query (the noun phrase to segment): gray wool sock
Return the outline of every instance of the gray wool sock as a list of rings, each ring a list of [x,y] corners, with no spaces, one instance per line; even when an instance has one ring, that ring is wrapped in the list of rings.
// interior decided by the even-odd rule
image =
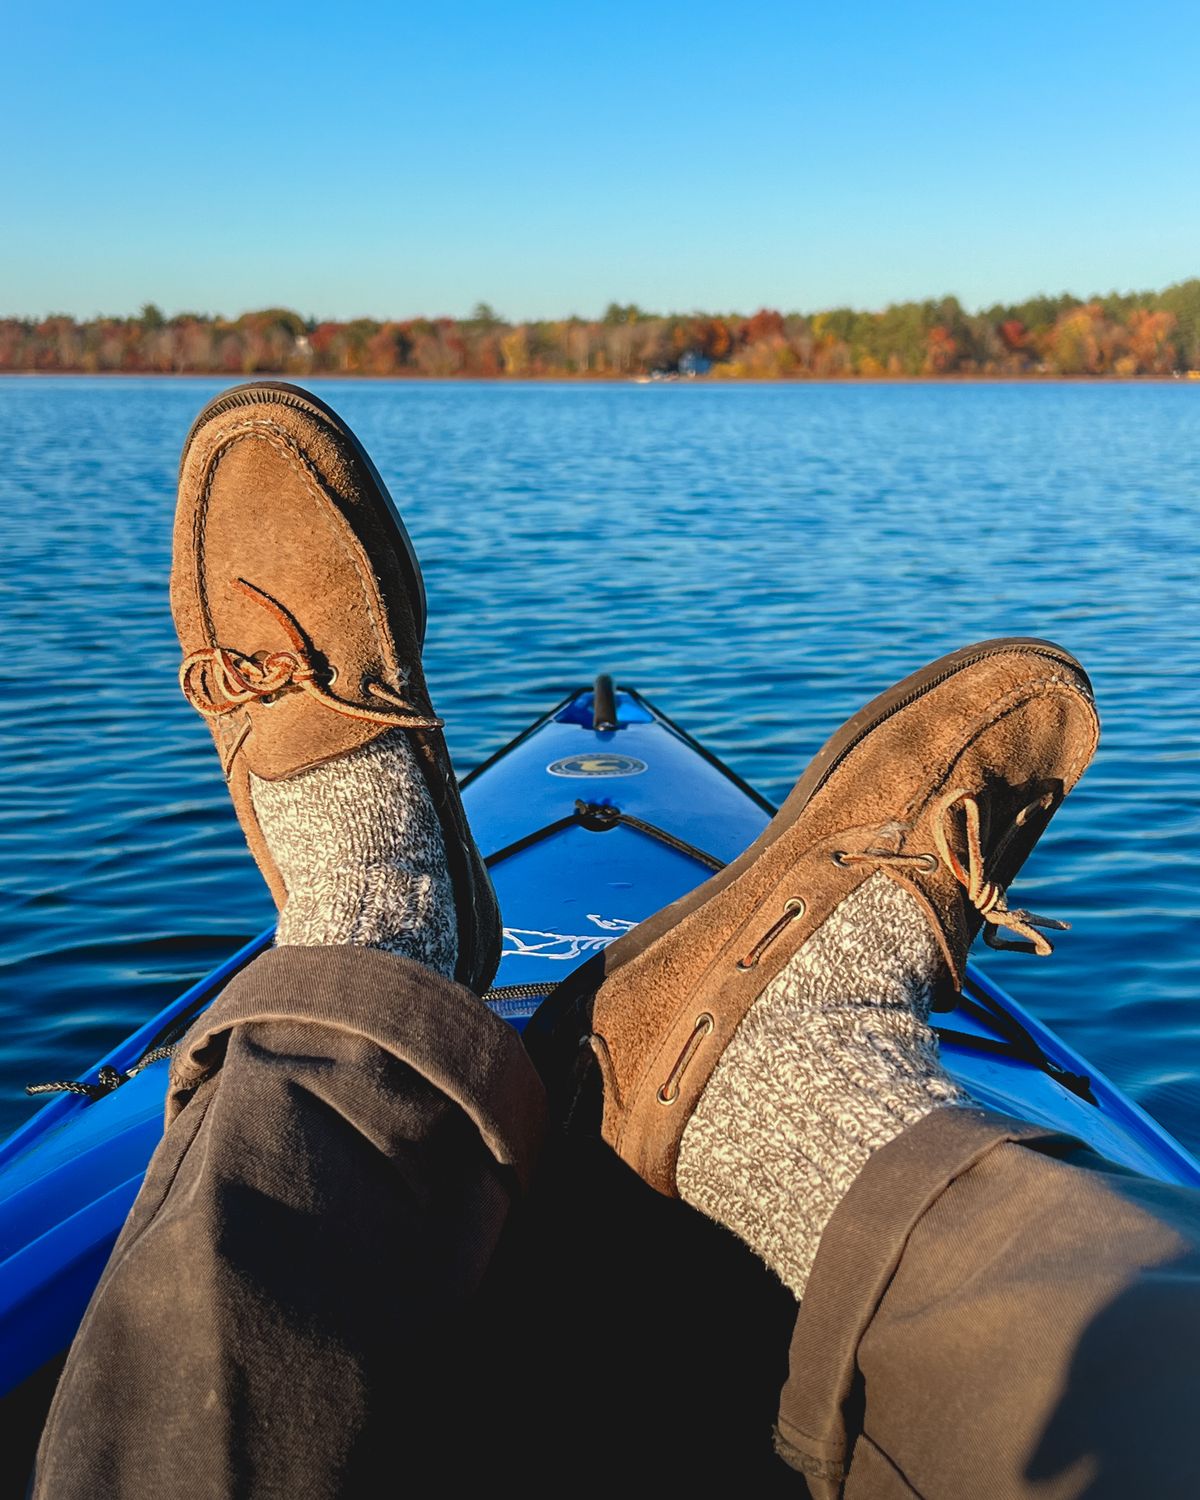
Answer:
[[[676,1173],[682,1198],[734,1232],[766,1261],[798,1298],[802,1298],[824,1227],[871,1155],[938,1107],[966,1099],[944,1070],[927,1017],[938,957],[934,935],[914,898],[883,874],[875,874],[839,906],[755,1001],[721,1057],[684,1132]]]
[[[406,732],[397,728],[355,751],[285,780],[269,781],[251,776],[251,795],[257,819],[289,893],[275,937],[278,946],[358,945],[399,953],[452,978],[457,960],[457,922],[441,826]]]

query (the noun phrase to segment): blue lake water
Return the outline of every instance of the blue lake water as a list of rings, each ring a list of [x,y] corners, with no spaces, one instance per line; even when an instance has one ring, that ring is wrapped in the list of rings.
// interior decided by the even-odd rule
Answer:
[[[1200,1147],[1200,636],[1200,386],[1004,384],[725,386],[321,382],[314,387],[354,424],[403,509],[424,564],[431,605],[427,672],[462,772],[599,669],[637,687],[776,801],[829,733],[869,697],[931,656],[1003,633],[1047,635],[1079,654],[1094,679],[1106,731],[1095,766],[1053,824],[1015,888],[1021,903],[1074,923],[1051,959],[987,954],[990,971],[1195,1149]],[[26,1116],[25,1081],[71,1077],[270,919],[270,905],[229,808],[207,731],[180,699],[166,589],[176,462],[190,420],[219,380],[0,379],[0,1130]]]

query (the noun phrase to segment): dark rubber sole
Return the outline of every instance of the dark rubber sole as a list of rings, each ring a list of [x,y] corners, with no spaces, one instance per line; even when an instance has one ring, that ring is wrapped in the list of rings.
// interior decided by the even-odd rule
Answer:
[[[568,1076],[579,1077],[578,1058],[591,1056],[585,1049],[580,1055],[580,1040],[590,1034],[596,995],[607,977],[645,951],[684,918],[697,911],[739,877],[801,816],[808,804],[850,752],[885,721],[961,671],[989,657],[1015,650],[1034,652],[1071,669],[1092,689],[1087,674],[1073,655],[1053,643],[1038,638],[1008,637],[990,640],[952,652],[907,677],[871,701],[840,728],[817,753],[766,829],[739,857],[694,890],[646,920],[579,967],[540,1006],[525,1031],[527,1045],[550,1089],[557,1114],[574,1113],[574,1100],[554,1099]]]
[[[296,408],[330,427],[341,445],[346,448],[376,489],[384,511],[394,525],[397,557],[416,605],[415,620],[419,645],[423,647],[427,621],[427,602],[423,578],[415,549],[399,511],[373,461],[352,430],[332,407],[310,392],[289,382],[262,380],[241,384],[220,393],[209,401],[192,423],[182,449],[181,466],[196,433],[205,422],[218,415],[265,399]]]

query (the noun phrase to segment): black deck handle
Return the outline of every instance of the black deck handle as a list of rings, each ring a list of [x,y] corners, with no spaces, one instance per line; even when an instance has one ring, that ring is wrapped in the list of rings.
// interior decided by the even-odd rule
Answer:
[[[617,717],[613,680],[610,674],[602,673],[596,677],[593,690],[593,727],[594,731],[613,730],[619,727]]]

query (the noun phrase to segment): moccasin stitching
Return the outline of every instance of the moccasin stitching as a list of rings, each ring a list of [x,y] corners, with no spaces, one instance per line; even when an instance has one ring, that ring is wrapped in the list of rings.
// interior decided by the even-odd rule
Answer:
[[[951,778],[954,769],[968,749],[989,730],[1017,709],[1038,698],[1059,694],[1075,701],[1082,697],[1091,707],[1093,701],[1074,684],[1065,682],[1060,678],[1038,678],[1014,688],[993,706],[993,711],[968,734],[960,738],[957,749],[936,778],[931,775],[905,806],[899,820],[911,824],[919,811]],[[1092,728],[1091,743],[1088,752],[1072,761],[1064,775],[1064,784],[1069,789],[1093,755],[1098,739],[1098,728],[1094,711],[1090,716]]]
[[[963,758],[984,734],[1031,701],[1057,692],[1075,700],[1076,696],[1071,686],[1046,680],[1033,685],[1035,692],[1014,692],[1001,701],[996,712],[980,723],[971,734],[960,741],[958,751],[935,781],[932,777],[905,807],[901,821],[911,829],[923,814],[928,806],[954,779],[955,770]],[[1094,712],[1089,716],[1091,728],[1088,748],[1069,763],[1063,774],[1064,796],[1072,788],[1094,755],[1099,737],[1098,723]]]
[[[296,440],[287,431],[268,419],[253,419],[223,430],[212,444],[205,460],[206,474],[193,518],[193,540],[197,562],[196,581],[201,610],[210,634],[215,634],[204,583],[206,518],[212,488],[221,460],[237,440],[248,437],[257,437],[297,463],[306,489],[318,504],[332,509],[336,519],[333,532],[343,553],[355,570],[373,627],[394,671],[401,674],[390,632],[382,618],[382,600],[377,600],[373,582],[364,571],[357,549],[362,547],[355,536],[352,544],[344,534],[345,529],[353,532],[336,502]]]

